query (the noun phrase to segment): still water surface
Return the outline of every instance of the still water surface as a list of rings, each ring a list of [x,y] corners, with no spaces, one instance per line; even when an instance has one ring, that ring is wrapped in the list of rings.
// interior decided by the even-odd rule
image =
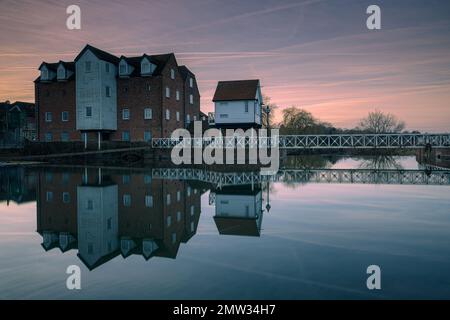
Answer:
[[[354,184],[275,182],[267,184],[217,188],[204,182],[156,178],[143,171],[72,168],[3,168],[0,210],[0,298],[6,299],[311,299],[450,298],[450,186],[425,185]],[[292,160],[291,164],[300,167],[304,165],[341,169],[361,168],[420,169],[413,157],[399,157],[388,161],[375,161],[364,159],[326,159]],[[382,290],[370,292],[366,287],[366,267],[373,264],[380,265],[382,273]],[[66,267],[74,264],[80,266],[82,274],[81,290],[66,290]]]

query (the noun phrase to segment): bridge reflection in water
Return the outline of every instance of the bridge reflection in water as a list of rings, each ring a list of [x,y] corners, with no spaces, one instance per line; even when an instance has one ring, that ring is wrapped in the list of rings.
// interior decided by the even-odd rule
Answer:
[[[80,260],[91,270],[120,255],[124,258],[137,254],[148,260],[153,257],[176,258],[181,243],[186,243],[196,234],[201,212],[201,195],[209,190],[209,204],[215,207],[214,221],[220,235],[249,236],[260,236],[263,217],[270,209],[270,184],[275,182],[292,183],[348,183],[381,184],[450,185],[450,171],[426,168],[418,170],[386,169],[284,169],[271,176],[261,175],[257,172],[217,172],[192,168],[186,169],[172,168],[134,169],[70,168],[32,168],[16,167],[17,174],[13,175],[11,169],[1,170],[2,194],[11,189],[8,184],[25,186],[22,191],[28,201],[32,200],[32,195],[35,191],[37,203],[37,231],[42,237],[42,246],[46,251],[58,248],[63,252],[76,248]],[[15,194],[13,199],[24,199],[21,195]]]

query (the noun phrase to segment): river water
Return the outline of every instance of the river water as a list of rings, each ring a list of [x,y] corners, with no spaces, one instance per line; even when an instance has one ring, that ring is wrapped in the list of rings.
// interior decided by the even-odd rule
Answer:
[[[404,299],[450,299],[450,187],[448,183],[423,184],[420,179],[412,183],[395,184],[395,176],[389,180],[367,178],[367,172],[397,171],[424,174],[414,157],[376,158],[335,158],[309,157],[289,159],[287,166],[301,170],[324,170],[307,179],[282,179],[259,183],[219,186],[205,180],[181,178],[173,175],[163,177],[161,171],[124,169],[68,167],[10,167],[1,169],[0,222],[0,298],[5,299]],[[81,290],[67,290],[67,266],[78,265],[81,271]],[[368,290],[366,283],[369,265],[378,265],[381,271],[381,290]],[[335,181],[333,176],[346,177],[351,173],[352,179]]]

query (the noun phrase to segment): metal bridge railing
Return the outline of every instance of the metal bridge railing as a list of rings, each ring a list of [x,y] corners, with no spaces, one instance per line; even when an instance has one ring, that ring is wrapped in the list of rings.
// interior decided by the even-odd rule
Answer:
[[[337,135],[284,135],[268,137],[215,137],[193,138],[182,139],[162,138],[158,138],[152,139],[152,147],[157,148],[172,148],[176,146],[185,147],[204,147],[208,146],[216,148],[217,147],[231,148],[240,147],[277,147],[287,149],[319,149],[342,148],[350,148],[354,149],[361,148],[423,148],[428,146],[433,147],[446,148],[450,148],[450,134],[339,134]]]
[[[387,169],[383,170],[361,169],[304,169],[306,170],[293,169],[279,170],[275,175],[262,175],[258,172],[217,172],[200,169],[180,168],[157,168],[152,170],[152,176],[156,179],[194,180],[212,184],[221,187],[226,186],[247,185],[268,182],[307,183],[370,184],[396,184],[419,185],[450,185],[450,170],[445,171],[441,170],[432,171],[426,170],[407,170]]]

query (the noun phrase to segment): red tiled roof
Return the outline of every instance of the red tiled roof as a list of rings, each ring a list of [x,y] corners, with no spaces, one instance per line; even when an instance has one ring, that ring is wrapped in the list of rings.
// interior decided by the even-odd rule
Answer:
[[[256,80],[246,80],[224,81],[220,81],[217,86],[213,99],[213,101],[222,101],[245,100],[254,100],[256,96],[257,89],[259,85],[259,80],[255,79]]]

